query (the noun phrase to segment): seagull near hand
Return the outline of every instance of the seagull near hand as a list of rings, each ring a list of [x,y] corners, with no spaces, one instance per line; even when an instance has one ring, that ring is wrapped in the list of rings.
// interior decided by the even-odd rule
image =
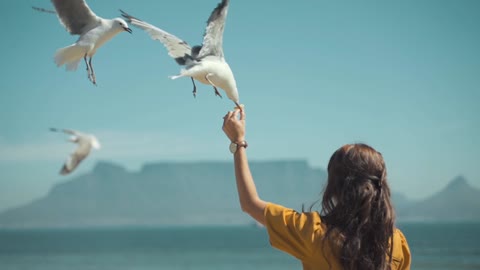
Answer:
[[[213,86],[216,95],[222,97],[217,88],[223,89],[227,95],[236,105],[241,111],[238,92],[235,79],[230,67],[225,60],[222,46],[225,22],[228,10],[229,0],[223,0],[213,11],[208,19],[202,45],[191,47],[183,40],[169,33],[150,24],[132,16],[121,10],[122,16],[126,18],[129,23],[146,31],[153,39],[161,42],[167,49],[170,56],[175,59],[178,64],[187,67],[182,69],[179,75],[169,77],[175,79],[182,77],[191,77],[193,85],[193,95],[196,96],[196,87],[194,79],[204,84]]]
[[[79,164],[83,160],[88,156],[92,148],[96,149],[100,149],[100,143],[94,135],[89,134],[85,134],[74,130],[66,129],[62,129],[50,128],[50,131],[57,132],[62,132],[71,135],[68,141],[78,144],[78,146],[74,152],[70,155],[64,164],[60,172],[61,175],[66,175],[72,172]]]
[[[106,19],[99,17],[90,9],[84,0],[51,0],[55,8],[58,17],[61,23],[71,35],[81,35],[75,44],[57,50],[55,57],[55,61],[58,67],[65,65],[67,70],[76,70],[80,61],[83,58],[86,64],[88,77],[91,82],[96,86],[96,79],[92,64],[92,59],[97,50],[104,44],[122,31],[133,32],[122,18]],[[34,7],[35,10],[51,13],[51,11]]]

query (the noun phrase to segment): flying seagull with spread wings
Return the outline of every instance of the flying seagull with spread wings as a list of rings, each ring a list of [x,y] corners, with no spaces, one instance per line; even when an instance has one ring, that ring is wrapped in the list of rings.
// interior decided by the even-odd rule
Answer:
[[[61,175],[66,175],[72,172],[79,164],[82,161],[88,156],[92,148],[96,149],[100,149],[100,143],[94,135],[89,134],[85,134],[78,131],[67,129],[62,129],[50,128],[50,131],[55,132],[62,132],[66,134],[71,135],[69,141],[77,144],[78,146],[74,152],[70,154],[63,166],[60,172]]]
[[[182,77],[191,77],[193,85],[193,95],[196,96],[196,87],[194,79],[204,84],[213,86],[216,95],[222,97],[217,88],[223,89],[231,100],[241,109],[239,102],[239,96],[235,79],[232,70],[224,58],[223,45],[223,35],[228,8],[229,0],[222,0],[214,10],[209,17],[203,39],[203,45],[191,47],[185,41],[163,30],[132,16],[121,10],[122,15],[131,24],[144,30],[150,35],[152,39],[160,41],[167,48],[169,56],[175,59],[178,64],[185,67],[178,75],[169,77],[175,79]]]
[[[80,61],[83,58],[86,64],[88,77],[91,82],[96,86],[96,78],[92,63],[92,59],[98,49],[117,34],[124,31],[132,32],[127,23],[121,18],[109,19],[105,19],[98,16],[92,11],[84,0],[51,0],[55,8],[58,17],[61,23],[71,35],[78,35],[80,36],[76,43],[58,50],[55,55],[55,61],[58,67],[65,65],[67,70],[71,71],[76,70]],[[53,12],[42,8],[32,7],[36,10],[49,13]]]

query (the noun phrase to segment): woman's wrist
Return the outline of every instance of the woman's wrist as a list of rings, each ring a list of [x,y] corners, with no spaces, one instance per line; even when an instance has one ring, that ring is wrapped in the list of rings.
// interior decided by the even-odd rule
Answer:
[[[230,141],[237,144],[239,143],[243,143],[242,142],[246,141],[245,138],[246,137],[240,137],[240,138],[233,140]]]
[[[244,141],[234,142],[232,141],[230,144],[229,149],[232,154],[233,154],[237,153],[239,149],[244,148],[245,150],[248,146],[248,145],[247,141],[243,140]]]

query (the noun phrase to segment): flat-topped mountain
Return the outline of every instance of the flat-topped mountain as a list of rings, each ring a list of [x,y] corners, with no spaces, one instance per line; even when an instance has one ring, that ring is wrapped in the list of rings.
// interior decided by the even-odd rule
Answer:
[[[169,162],[147,164],[139,172],[131,172],[118,165],[107,162],[99,162],[90,173],[78,176],[55,185],[47,195],[28,204],[5,211],[0,214],[0,228],[46,228],[105,226],[147,226],[251,224],[253,219],[240,211],[232,162],[191,162],[187,163]],[[310,167],[306,161],[298,160],[251,162],[250,166],[262,199],[291,207],[300,211],[303,204],[307,210],[311,204],[320,198],[326,179],[325,170]],[[392,197],[397,211],[398,221],[419,220],[455,221],[462,220],[480,220],[480,191],[470,186],[463,177],[458,177],[441,191],[422,201],[411,201],[401,194],[393,193]]]
[[[91,172],[55,185],[46,196],[23,206],[8,210],[0,214],[0,227],[67,227],[137,225],[155,226],[172,225],[234,224],[249,224],[253,220],[240,210],[235,182],[232,162],[153,163],[145,165],[139,172],[129,172],[122,167],[108,162],[99,162]],[[262,198],[286,205],[300,210],[303,203],[309,205],[318,198],[324,183],[326,174],[323,170],[310,167],[306,161],[283,161],[252,162],[250,166]]]

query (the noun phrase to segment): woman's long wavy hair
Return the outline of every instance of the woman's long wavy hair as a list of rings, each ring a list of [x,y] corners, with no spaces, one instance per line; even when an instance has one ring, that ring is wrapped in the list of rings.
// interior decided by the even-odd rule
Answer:
[[[387,181],[385,164],[382,155],[371,147],[365,144],[350,144],[342,147],[335,152],[330,159],[328,166],[328,182],[323,195],[321,217],[327,228],[324,241],[329,241],[344,270],[390,270],[393,243],[393,238],[395,215],[390,198],[390,191]]]

